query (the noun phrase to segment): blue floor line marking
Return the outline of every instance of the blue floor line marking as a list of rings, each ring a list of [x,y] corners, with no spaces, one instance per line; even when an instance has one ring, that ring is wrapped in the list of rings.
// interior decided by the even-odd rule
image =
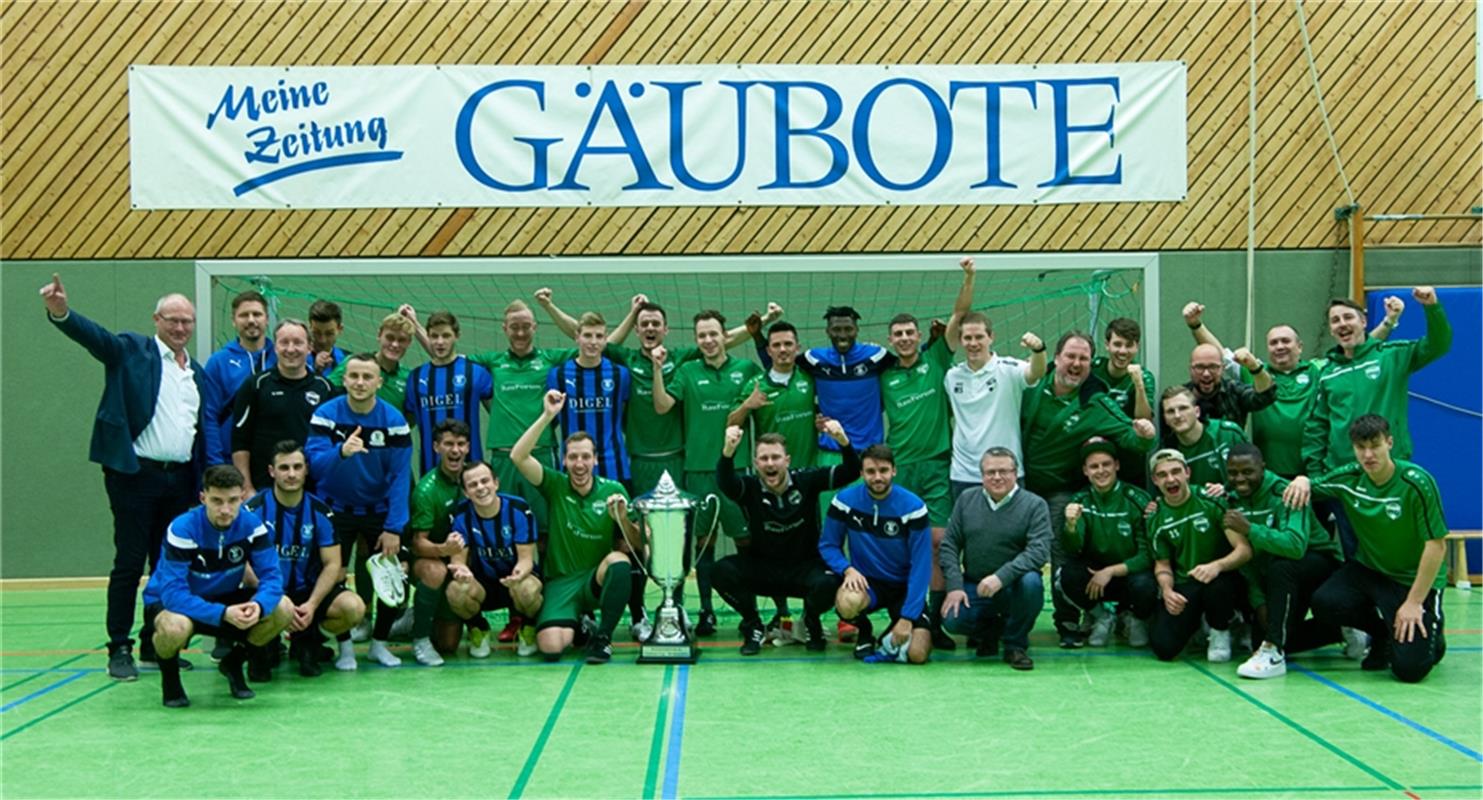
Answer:
[[[19,699],[0,706],[0,713],[7,712],[18,706],[52,691],[85,676],[87,672],[79,672],[54,683],[32,692]]]
[[[1362,704],[1433,739],[1446,745],[1478,762],[1483,763],[1483,754],[1457,742],[1446,736],[1408,718],[1401,714],[1331,680],[1295,664],[1294,669],[1308,677]]]
[[[684,663],[678,667],[673,696],[673,711],[664,780],[661,797],[667,800],[672,800],[677,797],[677,789],[681,757],[689,673],[690,665]]]

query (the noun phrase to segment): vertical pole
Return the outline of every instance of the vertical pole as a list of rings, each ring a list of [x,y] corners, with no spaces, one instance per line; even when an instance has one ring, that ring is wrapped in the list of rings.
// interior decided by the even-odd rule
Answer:
[[[1350,237],[1351,241],[1351,294],[1354,301],[1363,305],[1365,301],[1364,238],[1364,217],[1361,209],[1356,205],[1350,217],[1351,227]]]

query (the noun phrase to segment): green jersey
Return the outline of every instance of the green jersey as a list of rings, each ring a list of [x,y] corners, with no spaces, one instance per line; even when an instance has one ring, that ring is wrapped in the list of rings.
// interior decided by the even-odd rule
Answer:
[[[686,447],[681,415],[673,412],[664,416],[655,413],[653,399],[653,364],[648,354],[637,348],[611,345],[605,349],[605,356],[629,369],[631,398],[626,408],[625,439],[630,457],[657,457],[677,454]],[[667,354],[662,373],[667,387],[672,383],[674,372],[680,365],[700,358],[700,351],[694,347],[681,346],[672,349],[666,348]]]
[[[1317,379],[1327,363],[1326,359],[1300,361],[1291,371],[1282,372],[1269,368],[1269,373],[1276,387],[1276,400],[1274,404],[1251,414],[1253,441],[1261,450],[1268,468],[1277,474],[1291,478],[1304,473],[1301,454],[1303,430],[1306,410],[1317,387]]]
[[[879,377],[885,416],[888,424],[886,442],[893,449],[897,464],[911,464],[929,460],[949,453],[951,447],[950,408],[945,388],[946,373],[955,358],[944,337],[938,338],[919,354],[917,362],[909,368],[896,364],[881,372]]]
[[[1362,343],[1351,358],[1337,347],[1330,351],[1328,363],[1317,378],[1311,411],[1304,420],[1302,454],[1306,475],[1319,475],[1355,461],[1348,438],[1348,429],[1353,420],[1365,414],[1376,413],[1389,421],[1394,440],[1393,457],[1397,459],[1409,458],[1413,450],[1407,423],[1409,375],[1442,356],[1451,348],[1452,332],[1440,302],[1425,307],[1427,334],[1420,340],[1384,341],[1369,339]]]
[[[738,395],[744,386],[761,374],[761,368],[755,363],[727,355],[719,367],[712,367],[703,360],[688,361],[675,370],[672,381],[666,380],[666,391],[683,409],[671,409],[670,415],[682,410],[685,447],[684,469],[688,472],[715,472],[715,463],[723,447],[727,416],[736,404]],[[745,464],[749,447],[745,440],[737,449],[738,463]]]
[[[436,544],[444,543],[451,526],[451,513],[461,498],[461,487],[457,479],[446,476],[441,468],[436,468],[421,477],[414,487],[410,502],[410,522],[408,527],[412,531],[428,531],[430,541]]]
[[[1146,491],[1118,480],[1105,494],[1090,486],[1073,496],[1070,502],[1082,505],[1082,515],[1073,531],[1063,518],[1058,525],[1064,553],[1074,557],[1078,556],[1098,567],[1125,564],[1130,574],[1149,570],[1151,566],[1144,512],[1152,498]]]
[[[547,375],[552,368],[575,357],[578,351],[574,348],[534,348],[523,357],[509,350],[491,351],[470,356],[470,360],[488,369],[494,381],[486,439],[491,450],[510,450],[529,425],[541,415]],[[537,442],[536,448],[555,446],[554,427],[548,427]]]
[[[818,451],[818,433],[815,426],[816,406],[813,379],[800,369],[795,368],[789,375],[786,384],[775,383],[770,372],[759,374],[755,379],[744,384],[738,395],[737,404],[750,395],[754,387],[759,387],[770,403],[752,412],[755,432],[759,434],[773,432],[784,436],[793,469],[808,468],[815,465]]]
[[[1026,389],[1021,410],[1022,442],[1026,488],[1043,497],[1056,492],[1074,491],[1083,485],[1081,445],[1094,436],[1101,436],[1115,443],[1121,451],[1147,454],[1155,445],[1155,438],[1143,439],[1134,432],[1131,419],[1105,393],[1076,391],[1064,396],[1054,394],[1054,375],[1048,374],[1035,385]]]
[[[1218,501],[1205,497],[1192,488],[1189,498],[1178,506],[1170,506],[1162,497],[1148,524],[1152,559],[1168,560],[1178,582],[1189,580],[1189,572],[1195,567],[1224,557],[1233,551],[1224,530],[1224,506]]]
[[[1448,530],[1434,478],[1418,464],[1396,458],[1394,475],[1383,485],[1376,486],[1356,462],[1321,477],[1312,483],[1316,495],[1341,500],[1358,542],[1356,557],[1358,562],[1408,587],[1414,582],[1424,546],[1428,541],[1446,537]],[[1439,590],[1446,585],[1445,570],[1439,569],[1433,586]]]
[[[1092,360],[1091,374],[1105,384],[1107,393],[1127,416],[1133,417],[1136,398],[1131,374],[1125,372],[1121,377],[1111,376],[1108,356],[1099,356]],[[1147,370],[1142,370],[1142,381],[1145,391],[1145,397],[1151,409],[1158,403],[1153,375]]]
[[[1227,468],[1226,461],[1232,444],[1248,441],[1242,429],[1230,421],[1216,419],[1205,422],[1201,437],[1194,443],[1186,445],[1173,436],[1173,446],[1184,454],[1190,474],[1190,483],[1193,491],[1198,492],[1206,483],[1225,484]]]
[[[377,397],[386,402],[400,413],[404,406],[407,383],[412,371],[399,363],[395,371],[389,371],[380,367],[383,384],[377,391]],[[336,388],[343,388],[343,381],[347,360],[342,359],[326,378]]]
[[[627,500],[627,494],[621,483],[593,475],[593,488],[585,495],[579,494],[572,488],[567,474],[543,466],[543,479],[538,489],[549,505],[550,524],[547,540],[547,547],[542,559],[543,575],[552,578],[559,578],[596,568],[607,555],[614,550],[615,538],[620,532],[607,509],[608,496],[621,495]]]
[[[1320,525],[1310,506],[1290,510],[1281,497],[1290,482],[1268,469],[1259,488],[1249,497],[1242,497],[1232,489],[1228,489],[1225,498],[1232,509],[1242,512],[1252,526],[1248,537],[1254,554],[1242,571],[1247,577],[1248,591],[1253,607],[1265,605],[1264,585],[1266,573],[1274,558],[1300,559],[1309,551],[1328,555],[1342,561],[1342,551],[1334,536]]]

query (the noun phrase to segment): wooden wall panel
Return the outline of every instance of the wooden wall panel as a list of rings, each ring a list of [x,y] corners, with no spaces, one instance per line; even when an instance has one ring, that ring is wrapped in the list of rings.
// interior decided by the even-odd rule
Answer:
[[[497,2],[116,2],[97,4],[10,0],[0,13],[0,254],[7,258],[78,258],[428,256],[564,254],[1238,249],[1245,246],[1248,8],[1243,2],[955,0],[936,2],[725,1]],[[1181,59],[1189,65],[1188,198],[1183,203],[986,206],[717,208],[375,209],[312,211],[131,211],[128,205],[127,67],[132,63],[204,65],[482,63],[518,64],[829,63],[1071,63]],[[1370,212],[1460,212],[1483,204],[1480,194],[1480,107],[1473,94],[1474,0],[1409,3],[1310,0],[1305,4],[1314,54],[1337,140],[1357,200]],[[1319,118],[1291,1],[1262,0],[1258,16],[1259,126],[1257,246],[1264,248],[1334,247],[1347,243],[1332,209],[1347,202]],[[1463,221],[1371,225],[1371,240],[1387,243],[1480,242],[1483,225]]]

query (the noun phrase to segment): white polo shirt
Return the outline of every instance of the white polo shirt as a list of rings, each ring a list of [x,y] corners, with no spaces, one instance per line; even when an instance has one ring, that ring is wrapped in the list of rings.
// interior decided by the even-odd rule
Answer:
[[[1021,449],[1020,415],[1024,391],[1029,385],[1026,380],[1026,362],[1012,358],[992,355],[980,370],[971,370],[966,362],[956,364],[946,373],[945,386],[952,407],[955,425],[952,440],[951,480],[978,483],[982,480],[979,462],[988,447],[1000,446],[1012,450],[1019,465],[1019,474],[1023,476],[1023,459]]]

